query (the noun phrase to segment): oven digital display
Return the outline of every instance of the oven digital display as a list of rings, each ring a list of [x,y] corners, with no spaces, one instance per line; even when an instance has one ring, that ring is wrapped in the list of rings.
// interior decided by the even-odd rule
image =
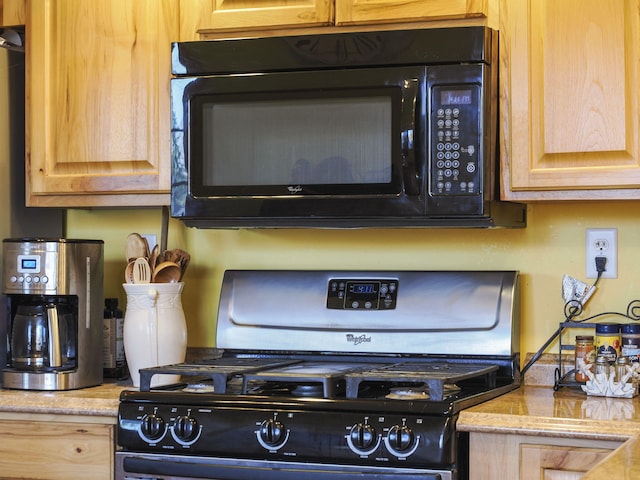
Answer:
[[[398,279],[329,279],[327,298],[327,308],[331,309],[354,310],[386,310],[395,309],[397,296],[398,284]]]
[[[351,285],[351,289],[352,293],[357,294],[367,294],[376,293],[375,285],[370,283],[363,284],[357,283]]]

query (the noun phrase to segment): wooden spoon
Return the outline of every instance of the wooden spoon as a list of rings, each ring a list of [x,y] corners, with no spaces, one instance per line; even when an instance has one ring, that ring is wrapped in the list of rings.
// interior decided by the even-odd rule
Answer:
[[[181,271],[181,275],[180,280],[183,276],[190,261],[190,254],[182,249],[173,249],[164,252],[164,260],[174,262],[179,265]]]
[[[147,247],[146,246],[147,242],[140,234],[136,233],[131,233],[126,240],[126,256],[127,262],[133,261],[139,257],[148,257]]]
[[[125,282],[128,283],[134,283],[133,273],[134,263],[135,265],[135,261],[136,260],[128,262],[128,263],[125,269]]]
[[[158,264],[153,273],[152,282],[155,283],[175,283],[179,281],[181,277],[181,271],[180,267],[176,262],[165,261],[159,264]]]
[[[158,258],[160,250],[160,246],[156,244],[150,253],[149,262],[152,272],[154,272],[156,267],[158,263]]]

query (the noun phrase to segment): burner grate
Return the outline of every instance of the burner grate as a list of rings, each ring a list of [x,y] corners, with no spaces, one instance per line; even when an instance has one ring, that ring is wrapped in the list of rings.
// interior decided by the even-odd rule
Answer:
[[[301,360],[277,360],[265,358],[220,358],[206,361],[198,364],[177,364],[140,369],[140,391],[145,392],[150,391],[151,378],[157,374],[171,374],[185,376],[207,377],[212,380],[215,393],[225,394],[228,380],[234,376],[242,375],[263,369],[274,368],[301,362]]]
[[[430,400],[441,401],[444,397],[445,384],[453,384],[466,379],[484,376],[487,387],[494,388],[496,384],[496,373],[498,369],[498,365],[483,365],[448,363],[444,362],[435,364],[403,363],[386,365],[366,371],[349,373],[345,374],[346,384],[346,398],[357,398],[361,382],[392,382],[419,383],[428,385]]]
[[[322,393],[324,398],[334,398],[340,386],[344,384],[344,374],[351,372],[355,372],[370,369],[374,366],[369,363],[339,363],[317,362],[305,362],[301,363],[283,366],[279,368],[267,369],[250,373],[244,375],[242,392],[246,393],[249,382],[257,380],[272,382],[277,382],[296,383],[301,384],[298,391],[305,390],[314,390],[314,386],[322,385]]]

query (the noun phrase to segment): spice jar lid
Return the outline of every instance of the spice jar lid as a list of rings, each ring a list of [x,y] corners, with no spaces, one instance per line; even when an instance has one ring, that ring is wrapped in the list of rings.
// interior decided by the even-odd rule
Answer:
[[[620,331],[620,324],[608,323],[605,323],[601,324],[597,324],[596,327],[596,333],[602,334],[613,333],[619,333]]]
[[[592,341],[594,340],[594,336],[590,335],[578,335],[575,337],[576,341],[576,342],[581,341]],[[640,333],[640,330],[639,331]]]
[[[636,324],[623,324],[621,328],[622,333],[628,333],[633,334],[640,333],[640,325]]]

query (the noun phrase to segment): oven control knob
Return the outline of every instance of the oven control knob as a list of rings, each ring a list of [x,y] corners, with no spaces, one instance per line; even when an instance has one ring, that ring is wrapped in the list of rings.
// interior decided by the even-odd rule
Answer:
[[[389,429],[386,441],[387,448],[393,453],[397,453],[406,454],[411,448],[415,446],[415,438],[412,429],[405,425],[395,425]]]
[[[190,417],[185,415],[186,416],[180,416],[176,419],[174,423],[173,430],[178,439],[188,442],[196,438],[198,431],[198,425],[196,420]]]
[[[161,438],[165,433],[165,422],[163,418],[155,414],[147,414],[142,417],[141,422],[141,432],[147,439],[152,440],[157,440]]]
[[[375,445],[377,438],[375,429],[371,425],[362,423],[356,423],[351,429],[349,437],[350,439],[350,444],[359,451],[364,451]]]
[[[286,430],[284,425],[279,421],[275,419],[269,419],[262,422],[258,431],[258,437],[264,444],[270,447],[280,447],[286,440]]]

